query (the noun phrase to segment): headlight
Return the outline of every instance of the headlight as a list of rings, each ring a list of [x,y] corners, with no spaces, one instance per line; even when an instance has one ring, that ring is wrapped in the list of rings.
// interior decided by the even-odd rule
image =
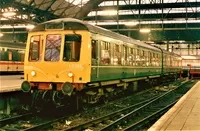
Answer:
[[[71,73],[68,73],[68,76],[71,77],[73,76],[73,73],[69,72]]]
[[[36,72],[35,71],[31,71],[31,76],[35,76],[36,74]]]

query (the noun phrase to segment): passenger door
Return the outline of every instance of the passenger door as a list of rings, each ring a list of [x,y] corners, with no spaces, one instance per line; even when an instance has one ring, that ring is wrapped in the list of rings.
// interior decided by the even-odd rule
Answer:
[[[98,74],[99,70],[99,62],[100,62],[98,58],[99,58],[98,55],[99,57],[98,52],[98,41],[96,40],[91,40],[91,51],[92,55],[91,53],[92,58],[91,65],[92,63],[91,70],[91,80],[93,81],[98,79],[98,76],[99,72]]]

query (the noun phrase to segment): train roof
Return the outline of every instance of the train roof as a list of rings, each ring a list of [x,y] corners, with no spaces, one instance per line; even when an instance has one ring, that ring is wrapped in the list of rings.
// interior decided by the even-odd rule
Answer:
[[[77,19],[71,18],[62,18],[58,19],[52,20],[42,23],[34,28],[32,31],[42,31],[46,29],[45,25],[50,24],[52,24],[55,28],[55,26],[59,28],[60,29],[84,30],[88,30],[88,31],[96,34],[100,34],[105,36],[117,39],[125,42],[128,43],[134,44],[140,46],[154,50],[160,51],[160,49],[156,47],[152,46],[138,40],[136,40],[134,39],[118,33],[113,32],[109,30],[102,28],[98,26],[95,26],[83,21]],[[51,29],[53,28],[51,27],[47,27]],[[56,25],[57,23],[61,25]]]

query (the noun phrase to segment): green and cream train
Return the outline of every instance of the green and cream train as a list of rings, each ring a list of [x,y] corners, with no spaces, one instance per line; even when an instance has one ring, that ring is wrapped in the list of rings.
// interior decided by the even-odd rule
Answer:
[[[46,94],[50,92],[52,99],[55,103],[59,103],[63,97],[59,97],[61,94],[68,97],[78,96],[90,103],[94,103],[103,97],[109,97],[109,94],[115,93],[119,90],[124,90],[133,87],[135,81],[145,79],[157,78],[168,75],[177,74],[181,72],[181,57],[177,55],[128,37],[87,23],[76,19],[68,18],[64,18],[62,19],[57,19],[45,22],[37,26],[31,31],[28,34],[24,65],[24,81],[21,86],[21,87],[24,92],[38,92],[36,93],[42,96],[39,98],[47,99]]]

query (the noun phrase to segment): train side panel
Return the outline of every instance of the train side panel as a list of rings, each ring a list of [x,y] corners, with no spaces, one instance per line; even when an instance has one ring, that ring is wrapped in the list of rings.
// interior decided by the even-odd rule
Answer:
[[[146,48],[138,46],[133,43],[122,43],[122,41],[117,40],[113,38],[109,38],[105,36],[101,35],[96,35],[96,34],[91,38],[94,40],[93,43],[94,44],[92,54],[95,52],[95,56],[92,60],[91,77],[91,81],[100,81],[113,80],[129,78],[140,77],[144,77],[157,75],[161,75],[161,60],[162,62],[161,52]],[[118,52],[115,48],[116,44],[120,49],[119,54],[115,53]]]

